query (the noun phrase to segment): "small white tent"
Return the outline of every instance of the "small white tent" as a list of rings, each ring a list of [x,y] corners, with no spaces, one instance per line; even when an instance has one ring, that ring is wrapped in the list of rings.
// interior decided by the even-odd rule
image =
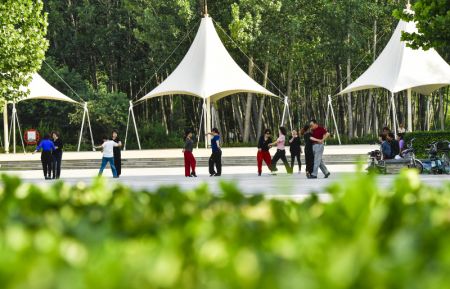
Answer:
[[[17,101],[17,103],[22,102],[28,100],[38,99],[60,101],[67,102],[83,106],[84,111],[83,114],[83,118],[81,130],[79,138],[78,151],[80,150],[81,139],[86,118],[87,117],[90,133],[92,144],[94,147],[93,136],[91,128],[87,103],[81,103],[76,101],[65,95],[56,89],[52,86],[46,81],[37,73],[34,73],[31,81],[27,88],[22,88],[23,91],[28,90],[29,94],[24,98]],[[22,146],[24,147],[20,125],[17,115],[16,102],[12,102],[13,107],[12,112],[12,118],[11,125],[12,123],[13,143],[13,152],[16,153],[16,124],[18,125],[19,131],[21,138],[22,142]],[[5,148],[8,153],[9,150],[9,143],[8,126],[7,113],[4,116],[4,128],[5,144]]]
[[[226,96],[242,92],[247,92],[272,96],[276,96],[247,75],[236,63],[225,48],[218,35],[214,27],[213,20],[207,14],[201,19],[201,23],[195,38],[189,50],[177,68],[170,74],[168,78],[146,95],[137,101],[138,102],[151,98],[166,95],[181,94],[195,96],[204,99],[205,125],[205,131],[210,131],[211,127],[210,111],[211,101],[214,102]],[[132,104],[130,104],[130,114],[133,118],[132,111]]]
[[[46,81],[37,73],[35,73],[32,78],[32,80],[28,86],[30,93],[24,98],[19,100],[18,102],[32,99],[36,99],[55,100],[74,103],[78,103],[78,102],[70,98],[59,91],[52,86]]]
[[[355,81],[338,94],[343,94],[356,91],[373,88],[384,88],[390,91],[392,104],[395,112],[395,107],[393,99],[393,94],[407,89],[408,93],[408,131],[412,131],[411,90],[423,94],[429,94],[435,90],[450,84],[450,67],[446,62],[433,48],[426,51],[419,49],[415,50],[407,46],[407,43],[401,40],[402,30],[409,33],[418,32],[415,22],[410,22],[400,21],[388,43],[382,52],[373,64]],[[413,13],[409,4],[405,12],[409,13]]]

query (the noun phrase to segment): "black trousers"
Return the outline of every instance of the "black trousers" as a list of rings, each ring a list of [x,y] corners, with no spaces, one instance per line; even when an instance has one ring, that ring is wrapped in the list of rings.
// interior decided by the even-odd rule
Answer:
[[[292,168],[290,167],[286,157],[286,153],[285,150],[277,150],[277,151],[273,157],[271,162],[272,168],[273,171],[277,171],[276,166],[277,162],[281,159],[285,166],[286,170],[288,173],[292,173]]]
[[[61,171],[61,170],[62,152],[53,152],[52,156],[53,164],[52,170],[53,172],[53,178],[57,178],[59,179]]]
[[[307,173],[312,174],[314,165],[314,155],[312,149],[312,148],[309,150],[305,149],[305,153],[306,171]]]
[[[121,154],[114,154],[114,164],[116,168],[117,174],[117,176],[120,176],[121,174]]]
[[[291,152],[291,166],[292,170],[294,168],[295,160],[296,158],[297,160],[297,162],[299,167],[299,171],[301,171],[301,167],[302,165],[300,157],[301,153],[299,152]]]
[[[216,152],[213,152],[209,159],[209,171],[210,175],[217,174],[217,175],[221,175],[222,167],[221,159],[222,153],[222,151],[220,150]],[[214,167],[216,167],[216,172]]]
[[[41,160],[43,168],[44,176],[44,177],[49,178],[51,177],[52,170],[52,166],[53,160],[51,151],[43,151],[41,154]]]

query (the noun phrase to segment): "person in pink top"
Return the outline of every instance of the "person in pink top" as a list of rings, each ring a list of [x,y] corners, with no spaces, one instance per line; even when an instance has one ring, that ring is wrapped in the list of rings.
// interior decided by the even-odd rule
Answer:
[[[271,161],[272,169],[273,172],[277,171],[276,165],[279,159],[280,160],[281,159],[285,165],[286,171],[288,174],[292,174],[292,169],[289,164],[286,157],[285,147],[286,137],[287,131],[285,127],[280,127],[279,130],[279,136],[277,140],[273,143],[269,145],[273,146],[277,146],[277,150]]]

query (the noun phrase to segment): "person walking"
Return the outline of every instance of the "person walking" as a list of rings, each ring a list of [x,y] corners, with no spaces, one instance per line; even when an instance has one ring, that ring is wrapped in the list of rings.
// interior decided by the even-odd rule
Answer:
[[[293,172],[294,167],[295,159],[297,159],[297,161],[299,169],[299,175],[301,172],[301,167],[302,165],[300,157],[301,153],[301,142],[296,130],[292,130],[292,136],[290,140],[289,141],[290,146],[291,162],[291,168]]]
[[[102,175],[107,163],[109,163],[111,168],[112,172],[114,178],[118,178],[116,168],[114,164],[114,147],[118,147],[118,144],[112,140],[110,140],[105,136],[101,139],[103,140],[103,144],[94,148],[98,149],[102,149],[103,153],[102,161],[98,176]]]
[[[304,142],[305,166],[306,164],[305,172],[306,170],[306,175],[309,179],[313,171],[314,163],[313,144],[310,138],[311,138],[311,134],[309,125],[305,125],[301,130],[301,135],[303,136]]]
[[[212,153],[209,159],[209,170],[210,176],[221,176],[222,168],[221,159],[222,153],[220,145],[220,134],[217,128],[213,128],[209,135],[212,135],[211,144]],[[216,172],[214,168],[214,167],[216,167]]]
[[[324,145],[325,140],[329,137],[329,133],[327,131],[324,127],[318,125],[317,121],[314,119],[310,121],[310,126],[312,131],[310,139],[313,143],[314,165],[313,172],[309,178],[316,179],[318,174],[318,169],[320,168],[326,179],[329,177],[330,173],[327,168],[323,161]]]
[[[118,131],[117,130],[113,130],[112,133],[112,140],[119,145],[113,148],[114,162],[115,167],[117,172],[117,177],[120,177],[121,173],[121,151],[122,143],[118,135]]]
[[[52,137],[55,148],[55,149],[52,153],[52,160],[53,162],[52,166],[53,176],[52,174],[52,179],[58,179],[60,178],[61,170],[61,166],[63,150],[63,143],[60,137],[60,136],[59,132],[55,131],[53,132],[52,133]]]
[[[196,160],[192,153],[193,151],[194,143],[192,139],[192,133],[191,131],[187,131],[185,137],[185,143],[183,151],[184,155],[185,176],[186,177],[197,177],[195,170],[196,168]]]
[[[42,150],[41,155],[41,159],[43,170],[44,176],[46,180],[51,179],[52,167],[53,160],[52,155],[52,151],[54,151],[55,147],[54,143],[50,140],[50,135],[46,134],[43,139],[37,147],[33,154],[41,150]]]
[[[280,127],[279,130],[279,135],[278,139],[274,142],[269,145],[271,146],[275,146],[276,144],[277,150],[277,151],[273,157],[271,163],[272,168],[272,172],[276,172],[277,170],[276,166],[277,162],[281,159],[285,166],[287,174],[292,174],[292,168],[290,167],[286,157],[285,146],[286,137],[287,131],[285,127]]]
[[[269,146],[272,142],[271,133],[270,129],[264,129],[264,134],[260,136],[258,143],[257,163],[258,171],[258,176],[261,176],[262,172],[262,165],[263,161],[265,162],[268,168],[272,171],[271,160],[271,156],[269,151],[270,147]]]

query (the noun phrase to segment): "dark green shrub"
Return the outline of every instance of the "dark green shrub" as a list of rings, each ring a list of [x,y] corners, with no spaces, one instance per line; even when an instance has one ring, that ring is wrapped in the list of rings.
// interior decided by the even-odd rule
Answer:
[[[415,131],[417,132],[406,133],[404,137],[405,142],[408,143],[411,139],[415,138],[413,145],[416,150],[416,154],[420,157],[427,157],[427,153],[426,150],[429,144],[436,141],[441,141],[446,140],[450,141],[450,131]]]

